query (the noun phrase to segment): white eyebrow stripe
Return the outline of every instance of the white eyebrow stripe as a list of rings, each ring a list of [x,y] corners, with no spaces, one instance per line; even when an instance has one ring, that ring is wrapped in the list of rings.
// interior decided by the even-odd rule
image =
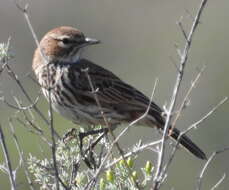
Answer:
[[[53,33],[49,35],[51,37],[58,40],[69,39],[70,39],[70,36],[66,35],[60,35],[62,36],[57,35],[54,33]]]

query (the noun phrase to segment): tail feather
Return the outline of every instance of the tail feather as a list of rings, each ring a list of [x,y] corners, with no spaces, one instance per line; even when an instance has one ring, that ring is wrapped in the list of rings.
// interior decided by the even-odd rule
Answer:
[[[164,117],[162,117],[162,112],[163,112],[156,104],[152,103],[151,105],[151,109],[149,111],[149,116],[151,117],[146,118],[146,120],[142,121],[146,123],[143,123],[143,124],[150,127],[155,127],[155,126],[161,130],[163,130],[165,122]],[[192,141],[189,137],[184,134],[180,137],[179,142],[185,149],[197,157],[206,161],[207,157],[203,151],[194,143]],[[175,140],[177,140],[180,134],[180,132],[178,129],[174,128],[172,131],[171,137]]]
[[[207,158],[205,154],[196,144],[192,142],[190,138],[185,135],[182,135],[179,141],[182,146],[186,148],[186,149],[197,157],[201,159],[206,160]],[[174,128],[172,133],[171,136],[173,138],[176,140],[177,140],[180,134],[180,131],[178,129]]]

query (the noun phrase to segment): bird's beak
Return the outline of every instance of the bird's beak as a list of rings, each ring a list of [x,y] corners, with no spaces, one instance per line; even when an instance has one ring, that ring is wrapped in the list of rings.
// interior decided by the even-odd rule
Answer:
[[[101,42],[99,40],[87,37],[85,37],[85,45],[91,45],[98,44]]]

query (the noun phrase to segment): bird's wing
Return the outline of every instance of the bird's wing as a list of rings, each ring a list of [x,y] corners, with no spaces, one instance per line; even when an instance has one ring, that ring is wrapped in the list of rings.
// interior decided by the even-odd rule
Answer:
[[[149,104],[149,98],[139,91],[133,87],[129,85],[124,82],[114,74],[111,72],[85,59],[83,59],[72,65],[69,74],[72,79],[72,84],[77,90],[77,94],[82,100],[84,104],[88,102],[89,104],[96,103],[94,94],[92,92],[92,88],[89,82],[85,69],[89,69],[87,72],[92,83],[94,88],[98,90],[96,93],[100,103],[102,107],[117,106],[120,108],[123,107],[126,111],[130,110],[141,109],[145,110]],[[162,112],[161,108],[152,102],[150,111],[161,114]],[[76,77],[76,73],[78,73]]]

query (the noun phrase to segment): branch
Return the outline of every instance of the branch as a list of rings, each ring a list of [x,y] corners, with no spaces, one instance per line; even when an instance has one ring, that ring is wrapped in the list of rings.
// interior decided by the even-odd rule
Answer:
[[[6,144],[4,135],[1,124],[0,125],[0,140],[2,147],[5,160],[5,161],[7,165],[7,173],[9,176],[9,178],[11,186],[11,190],[16,190],[16,185],[15,178],[13,173],[14,173],[12,169],[12,165],[10,159],[8,151]]]
[[[56,148],[55,135],[57,134],[55,131],[53,123],[53,114],[51,96],[51,87],[50,89],[51,80],[49,68],[49,63],[47,58],[40,48],[38,39],[36,34],[33,28],[28,15],[28,5],[25,6],[25,8],[22,8],[16,1],[15,3],[18,8],[23,14],[26,20],[28,26],[35,42],[36,42],[37,47],[45,64],[46,67],[47,65],[48,81],[48,93],[49,111],[48,110],[49,117],[49,121],[47,121],[48,125],[50,128],[52,142],[52,146],[51,147],[52,153],[53,165],[55,173],[55,177],[56,189],[58,190],[60,189],[59,182],[62,184],[65,189],[68,189],[59,177],[59,173],[57,164],[56,155]]]
[[[224,99],[223,99],[216,105],[207,113],[200,119],[194,123],[185,130],[181,132],[180,133],[179,138],[178,136],[177,141],[173,149],[168,161],[164,167],[163,169],[162,176],[164,176],[175,155],[175,153],[178,148],[181,137],[189,132],[193,129],[197,129],[202,122],[203,122],[218,109],[221,105],[225,103],[228,99],[226,96]]]
[[[203,167],[198,178],[197,184],[197,188],[195,189],[199,190],[201,189],[203,174],[204,176],[205,172],[212,161],[215,157],[216,156],[219,154],[226,152],[224,151],[229,151],[229,147],[227,147],[222,149],[221,149],[214,152],[212,154],[207,161]],[[217,182],[216,186],[218,184]]]
[[[212,190],[216,190],[214,189],[218,188],[219,185],[223,182],[226,177],[226,173],[224,173],[217,183],[210,189]]]
[[[155,146],[161,143],[161,140],[156,140],[158,141],[149,142],[151,143],[144,144],[139,147],[136,148],[129,152],[125,154],[124,155],[125,158],[127,158],[142,152],[147,149],[153,146]],[[105,171],[105,169],[109,169],[110,168],[121,160],[122,160],[122,157],[120,157],[116,159],[112,162],[107,165],[104,169]]]
[[[182,53],[180,56],[180,63],[179,70],[173,91],[173,94],[171,100],[170,105],[168,110],[164,110],[166,111],[166,119],[163,134],[161,148],[158,157],[158,161],[157,168],[154,180],[155,182],[153,185],[152,189],[156,190],[158,189],[160,185],[160,181],[162,180],[161,175],[162,168],[163,166],[164,158],[165,140],[168,134],[170,123],[177,99],[179,90],[180,88],[184,73],[185,68],[189,54],[189,51],[191,46],[194,33],[199,23],[200,17],[207,2],[207,0],[202,0],[202,1],[198,10],[190,31],[188,36]]]
[[[34,185],[30,177],[29,172],[27,168],[26,161],[23,155],[23,152],[17,138],[17,136],[16,136],[14,127],[10,119],[9,122],[9,123],[11,131],[12,137],[13,135],[14,142],[16,146],[21,162],[22,160],[22,165],[24,169],[25,175],[28,183],[31,190],[32,190],[36,189],[34,187]]]
[[[186,94],[177,112],[175,119],[173,120],[171,131],[171,133],[174,127],[175,127],[176,123],[180,116],[182,111],[185,107],[189,97],[192,91],[196,86],[205,69],[207,67],[203,66],[200,71],[197,75],[193,82],[191,82],[191,85]]]

